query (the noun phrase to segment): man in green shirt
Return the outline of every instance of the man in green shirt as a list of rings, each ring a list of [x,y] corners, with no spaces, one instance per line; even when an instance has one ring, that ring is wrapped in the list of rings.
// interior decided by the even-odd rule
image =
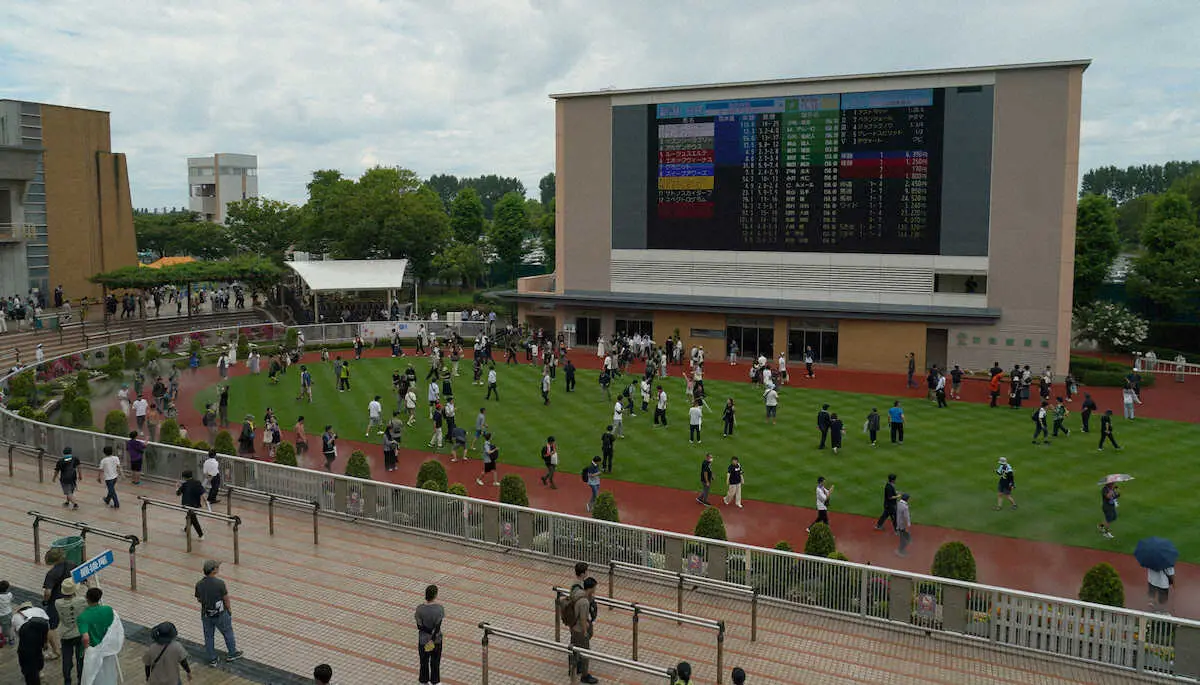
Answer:
[[[99,645],[114,621],[114,610],[109,606],[99,604],[103,594],[101,588],[91,588],[86,592],[87,608],[78,616],[78,627],[85,649]]]

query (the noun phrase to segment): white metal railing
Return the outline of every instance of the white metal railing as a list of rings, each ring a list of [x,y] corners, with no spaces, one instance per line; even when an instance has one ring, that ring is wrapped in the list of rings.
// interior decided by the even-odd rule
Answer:
[[[416,340],[422,327],[429,334],[444,337],[452,331],[464,338],[471,339],[483,333],[492,333],[497,324],[486,321],[460,321],[399,320],[395,321],[380,321],[312,324],[295,326],[304,336],[306,346],[323,343],[330,343],[351,341],[357,336],[361,336],[368,345],[378,340],[389,340],[395,335],[406,341]]]
[[[665,570],[688,577],[705,578],[749,588],[763,601],[983,639],[992,643],[1152,674],[1194,677],[1200,675],[1200,622],[987,585],[823,558],[505,504],[236,457],[220,455],[225,485],[317,503],[322,515],[353,518],[471,543],[513,549],[543,557],[605,565],[617,560],[623,569]],[[123,453],[125,438],[37,422],[0,409],[0,441],[25,445],[56,455],[68,445],[82,462],[96,464],[105,445]],[[206,455],[202,451],[151,442],[143,461],[144,475],[174,481],[183,469],[198,470]],[[77,364],[103,366],[94,354],[103,347],[47,360],[46,368],[54,372]],[[137,342],[160,345],[175,336],[161,336]]]
[[[1200,363],[1188,362],[1184,355],[1178,355],[1172,359],[1159,359],[1155,353],[1152,351],[1145,354],[1137,353],[1134,359],[1134,368],[1140,372],[1173,377],[1178,382],[1183,382],[1186,375],[1200,375]]]

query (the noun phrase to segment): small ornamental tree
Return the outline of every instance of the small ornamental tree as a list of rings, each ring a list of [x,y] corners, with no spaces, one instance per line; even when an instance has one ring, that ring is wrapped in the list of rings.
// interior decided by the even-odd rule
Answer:
[[[433,488],[440,492],[445,492],[448,485],[448,475],[444,465],[439,461],[435,459],[429,459],[423,463],[419,468],[416,481],[419,487],[423,487],[427,481],[433,481],[439,484],[439,487]]]
[[[83,428],[90,429],[94,428],[93,415],[90,400],[86,397],[76,397],[67,409],[71,415],[71,425],[78,428]]]
[[[728,539],[725,526],[719,509],[715,507],[707,507],[701,514],[694,530],[694,536],[724,541]]]
[[[430,490],[437,492],[442,492],[441,484],[438,481],[430,479],[420,484],[420,489]]]
[[[249,354],[249,338],[243,333],[239,333],[237,340],[237,354],[239,361],[247,358]]]
[[[1123,584],[1117,571],[1110,563],[1102,562],[1089,569],[1083,577],[1078,597],[1082,601],[1111,606],[1124,607],[1125,601]]]
[[[138,369],[141,365],[141,353],[136,342],[130,342],[125,345],[124,352],[124,364],[127,369]]]
[[[202,440],[198,440],[192,444],[194,449],[206,452],[210,449],[210,445],[206,441]]]
[[[529,506],[529,502],[525,481],[519,476],[514,474],[510,474],[503,477],[501,481],[499,497],[501,502],[507,504],[525,507]]]
[[[468,491],[465,485],[461,483],[454,483],[449,485],[446,491],[449,494],[465,497],[469,495]]]
[[[784,540],[781,540],[774,545],[774,549],[777,550],[787,552],[793,552],[794,550],[788,541]]]
[[[173,419],[166,419],[160,426],[157,442],[172,445],[178,444],[181,434],[177,420]]]
[[[129,425],[128,418],[122,410],[112,410],[105,415],[104,430],[105,434],[121,437],[126,437],[129,432]]]
[[[293,466],[297,466],[296,451],[293,444],[285,441],[280,443],[276,448],[275,457],[275,463],[280,465]]]
[[[203,349],[203,345],[200,339],[193,338],[189,343],[188,349],[189,355],[194,354],[199,355]]]
[[[214,440],[213,447],[219,454],[228,455],[236,455],[237,453],[233,438],[227,429],[219,431]]]
[[[804,553],[811,556],[828,557],[836,552],[836,542],[828,525],[822,522],[817,522],[810,526],[804,548]]]
[[[1149,331],[1149,323],[1135,314],[1123,305],[1110,302],[1097,302],[1076,308],[1073,314],[1073,323],[1077,341],[1095,341],[1104,352],[1127,352],[1147,338]]]
[[[158,360],[160,356],[160,352],[158,346],[152,343],[147,345],[143,356],[145,365],[149,366],[154,362]]]
[[[286,350],[295,350],[298,346],[298,330],[295,328],[288,328],[285,336],[284,345]]]
[[[345,475],[362,479],[371,479],[370,465],[364,453],[360,450],[355,450],[351,454],[347,462],[345,470]]]
[[[108,350],[108,360],[103,369],[107,375],[114,378],[118,378],[122,375],[124,368],[124,355],[120,346],[113,345]]]
[[[931,575],[957,580],[971,582],[976,582],[976,562],[970,550],[963,542],[952,541],[943,544],[936,553],[931,567]]]
[[[74,376],[74,386],[78,396],[87,397],[91,396],[90,376],[87,370],[81,370]]]
[[[619,522],[619,514],[615,497],[611,491],[602,491],[599,494],[592,508],[592,516],[594,519],[613,522]]]

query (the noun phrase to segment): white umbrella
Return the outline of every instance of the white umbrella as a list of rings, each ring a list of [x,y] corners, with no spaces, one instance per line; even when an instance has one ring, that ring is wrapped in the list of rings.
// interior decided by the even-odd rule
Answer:
[[[1127,474],[1110,474],[1096,484],[1103,485],[1134,480],[1134,476]]]

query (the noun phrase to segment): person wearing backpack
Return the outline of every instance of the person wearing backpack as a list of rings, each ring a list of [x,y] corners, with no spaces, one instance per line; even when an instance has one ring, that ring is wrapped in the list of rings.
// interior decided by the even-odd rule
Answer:
[[[541,476],[541,481],[544,486],[548,484],[551,489],[558,489],[554,481],[554,477],[559,461],[555,439],[553,436],[549,436],[541,452],[541,456],[546,468],[546,473]]]
[[[1047,426],[1047,413],[1048,401],[1042,401],[1039,407],[1032,412],[1031,418],[1035,424],[1035,430],[1032,441],[1033,444],[1038,444],[1038,438],[1041,434],[1043,444],[1049,444],[1049,432]]]
[[[589,577],[583,581],[582,586],[574,585],[569,594],[559,599],[560,619],[570,630],[570,646],[590,650],[590,641],[593,634],[593,620],[590,608],[598,584],[595,578]],[[590,684],[599,683],[597,679],[589,673],[587,659],[572,652],[569,658],[569,669],[570,673],[579,675],[579,682]]]
[[[601,456],[594,456],[589,466],[585,466],[581,473],[582,480],[588,485],[591,491],[591,495],[586,508],[588,512],[591,512],[598,496],[600,488]]]

